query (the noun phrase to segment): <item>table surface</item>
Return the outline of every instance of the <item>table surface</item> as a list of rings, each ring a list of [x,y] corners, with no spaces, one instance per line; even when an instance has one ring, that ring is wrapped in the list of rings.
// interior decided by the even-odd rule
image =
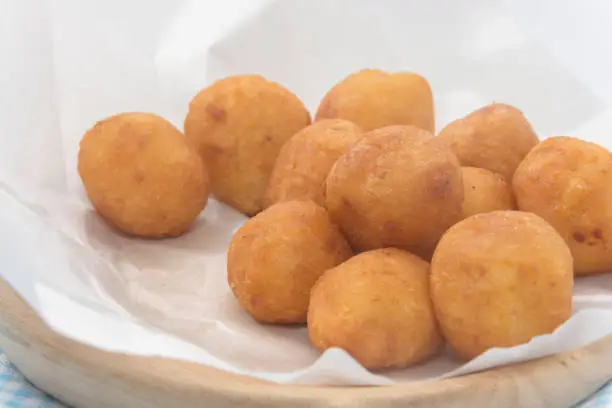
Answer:
[[[0,348],[0,408],[66,408],[66,406],[58,402],[39,390],[27,381],[9,361]],[[598,392],[580,404],[575,408],[612,408],[612,380]]]

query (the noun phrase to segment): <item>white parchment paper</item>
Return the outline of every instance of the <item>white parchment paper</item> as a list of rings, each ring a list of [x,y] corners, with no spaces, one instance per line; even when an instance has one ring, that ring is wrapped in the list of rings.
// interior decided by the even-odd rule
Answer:
[[[269,327],[256,324],[239,308],[226,283],[225,252],[233,232],[246,218],[212,200],[191,233],[177,239],[157,241],[130,239],[110,230],[90,209],[76,171],[77,144],[85,130],[102,117],[124,111],[147,111],[161,114],[181,128],[189,100],[201,88],[226,75],[257,72],[292,89],[313,111],[326,90],[349,73],[367,67],[420,72],[430,80],[435,96],[438,129],[453,119],[494,100],[521,107],[541,137],[572,134],[612,148],[612,50],[611,7],[603,1],[501,0],[430,1],[402,0],[297,0],[155,1],[23,0],[0,2],[0,276],[9,282],[56,331],[108,351],[179,358],[282,383],[379,385],[457,375],[577,348],[612,333],[612,274],[576,280],[574,316],[552,335],[539,337],[520,347],[492,350],[463,366],[445,353],[418,368],[373,374],[367,371],[342,350],[332,349],[320,357],[308,343],[305,328]]]

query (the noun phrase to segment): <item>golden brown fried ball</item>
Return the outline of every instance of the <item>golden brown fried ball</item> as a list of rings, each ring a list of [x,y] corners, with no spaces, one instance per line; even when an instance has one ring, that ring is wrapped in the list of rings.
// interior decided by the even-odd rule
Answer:
[[[185,120],[185,133],[188,141],[195,146],[210,171],[212,191],[219,200],[248,215],[253,215],[260,211],[263,205],[263,197],[278,154],[282,146],[299,130],[310,124],[310,116],[303,104],[295,95],[280,85],[256,75],[243,75],[229,77],[216,82],[196,95],[190,103],[189,112]]]
[[[432,92],[428,81],[418,74],[405,72],[395,73],[388,73],[374,69],[366,69],[350,75],[332,88],[323,98],[316,114],[316,120],[328,118],[337,118],[349,120],[367,131],[391,125],[413,125],[430,132],[434,132],[434,108]]]
[[[337,228],[331,221],[325,209],[311,201],[288,201],[273,205],[248,221],[236,232],[230,244],[228,255],[228,283],[242,307],[256,320],[263,323],[289,324],[306,322],[310,291],[312,287],[323,272],[347,260],[352,254],[348,244]]]
[[[333,220],[337,223],[355,249],[364,250],[388,247],[399,247],[427,258],[443,232],[457,220],[460,214],[463,198],[463,185],[460,165],[448,147],[428,132],[412,126],[391,126],[369,132],[340,157],[330,172],[326,184],[326,203]]]
[[[402,250],[389,248],[365,252],[324,273],[312,290],[308,318],[309,337],[313,345],[321,352],[333,347],[342,348],[368,369],[378,369],[409,366],[421,362],[436,352],[443,342],[436,322],[429,292],[429,264],[418,257]]]
[[[357,141],[362,132],[358,126],[348,121],[337,119],[330,119],[317,122],[312,125],[301,130],[284,145],[280,152],[271,176],[265,199],[265,206],[267,207],[277,202],[301,199],[311,199],[324,207],[325,181],[331,168],[341,154],[345,153],[352,144]]]
[[[144,237],[168,237],[180,235],[187,231],[194,220],[205,207],[209,193],[209,182],[206,170],[196,152],[188,146],[182,133],[168,121],[156,115],[144,113],[123,113],[106,118],[87,131],[81,140],[78,158],[78,170],[88,196],[96,210],[110,224],[128,234]]]
[[[571,253],[560,235],[541,218],[533,214],[516,211],[497,211],[476,215],[461,221],[446,232],[435,251],[431,266],[431,293],[439,324],[447,341],[461,358],[471,359],[491,348],[516,346],[530,341],[535,336],[551,333],[571,316],[572,304],[573,274]]]
[[[612,155],[604,148],[592,143],[569,137],[554,137],[545,140],[532,150],[518,168],[513,181],[513,185],[519,208],[539,215],[551,224],[564,238],[573,253],[575,272],[580,275],[594,274],[612,270]]]
[[[495,103],[477,110],[465,117],[449,124],[440,132],[439,137],[449,144],[463,166],[468,166],[482,168],[501,174],[510,183],[516,168],[526,155],[539,141],[531,126],[520,110],[508,105],[499,103]]]
[[[516,209],[516,205],[512,190],[510,186],[506,181],[503,176],[485,169],[470,167],[462,167],[462,171],[464,187],[464,199],[462,209],[461,220],[476,214],[500,210],[512,210]]]

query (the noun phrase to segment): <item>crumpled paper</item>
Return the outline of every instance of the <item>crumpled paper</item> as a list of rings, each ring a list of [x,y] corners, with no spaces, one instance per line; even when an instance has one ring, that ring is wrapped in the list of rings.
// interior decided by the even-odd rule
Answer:
[[[67,336],[102,349],[130,354],[163,356],[195,362],[280,383],[379,385],[459,375],[577,348],[612,333],[612,274],[576,280],[574,316],[554,333],[510,349],[494,349],[463,366],[446,353],[417,368],[372,374],[344,352],[334,348],[319,356],[309,344],[305,328],[259,326],[238,307],[226,283],[225,252],[233,232],[246,218],[212,199],[191,233],[173,240],[147,241],[128,238],[109,229],[94,213],[86,199],[75,168],[79,138],[96,120],[123,111],[158,112],[181,128],[190,97],[217,78],[237,73],[259,73],[290,88],[313,110],[326,90],[347,74],[365,67],[419,72],[428,78],[434,91],[438,130],[450,121],[494,100],[521,107],[541,137],[572,134],[612,148],[612,92],[609,21],[612,13],[605,1],[581,2],[542,0],[467,0],[463,2],[386,0],[320,0],[132,1],[108,0],[104,2],[26,0],[3,3],[0,15],[0,90],[0,273],[52,328]]]

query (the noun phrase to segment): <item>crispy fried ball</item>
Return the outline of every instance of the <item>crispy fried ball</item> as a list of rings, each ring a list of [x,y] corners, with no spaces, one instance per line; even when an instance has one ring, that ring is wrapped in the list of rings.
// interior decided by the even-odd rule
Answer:
[[[209,182],[206,170],[197,154],[186,142],[182,133],[168,121],[156,115],[144,113],[124,113],[109,117],[95,124],[82,138],[78,158],[78,170],[88,197],[99,214],[110,224],[128,234],[144,237],[168,237],[181,235],[187,231],[194,220],[205,207],[209,193]]]
[[[515,170],[526,155],[539,141],[531,126],[520,110],[508,105],[499,103],[495,103],[477,110],[465,117],[449,124],[440,132],[439,137],[449,144],[463,166],[469,166],[487,169],[500,174],[510,183]]]
[[[242,75],[229,77],[216,82],[196,95],[191,102],[184,126],[187,140],[195,146],[210,171],[213,194],[221,201],[248,215],[254,215],[262,209],[264,194],[278,154],[282,146],[299,130],[310,124],[310,116],[303,104],[295,95],[280,85],[256,75]]]
[[[333,347],[342,348],[368,369],[378,369],[409,366],[421,362],[436,352],[443,341],[436,322],[429,292],[429,264],[418,257],[402,250],[390,248],[365,252],[324,273],[312,290],[308,316],[308,329],[311,342],[321,352]]]
[[[612,155],[604,148],[592,143],[569,137],[554,137],[545,140],[532,150],[519,167],[514,176],[513,185],[519,208],[539,215],[551,224],[564,238],[573,253],[575,272],[580,275],[594,274],[612,270]]]
[[[420,75],[408,72],[388,73],[374,69],[366,69],[350,75],[331,89],[323,98],[316,114],[316,120],[328,118],[339,118],[351,121],[367,131],[391,125],[413,125],[430,132],[434,132],[434,109],[432,92],[429,83]]]
[[[317,122],[312,125],[301,130],[284,145],[280,152],[271,176],[265,199],[266,207],[278,202],[300,199],[311,199],[324,207],[325,181],[331,168],[340,155],[346,152],[351,144],[357,141],[362,132],[358,126],[348,121],[337,119],[329,119]]]
[[[333,220],[337,223],[355,249],[364,250],[388,247],[398,247],[428,258],[437,241],[446,229],[456,222],[460,214],[463,198],[463,185],[460,165],[451,150],[428,132],[412,126],[390,126],[367,133],[343,155],[338,160],[331,170],[326,183],[326,203]]]
[[[516,205],[512,190],[510,186],[506,181],[503,176],[485,169],[470,167],[462,167],[462,171],[464,187],[464,198],[460,220],[476,214],[500,210],[511,210],[516,209]]]
[[[325,209],[311,201],[288,201],[273,205],[248,221],[235,234],[230,244],[228,255],[228,283],[242,307],[256,320],[263,323],[290,324],[306,322],[310,291],[312,287],[323,272],[347,260],[352,254],[348,244],[337,228],[331,221]]]
[[[535,336],[551,333],[569,318],[572,309],[573,270],[571,253],[560,235],[541,218],[533,214],[516,211],[497,211],[476,215],[461,221],[446,232],[435,251],[431,266],[431,293],[437,317],[443,334],[458,356],[465,359],[471,359],[491,348],[516,346],[528,342]]]

